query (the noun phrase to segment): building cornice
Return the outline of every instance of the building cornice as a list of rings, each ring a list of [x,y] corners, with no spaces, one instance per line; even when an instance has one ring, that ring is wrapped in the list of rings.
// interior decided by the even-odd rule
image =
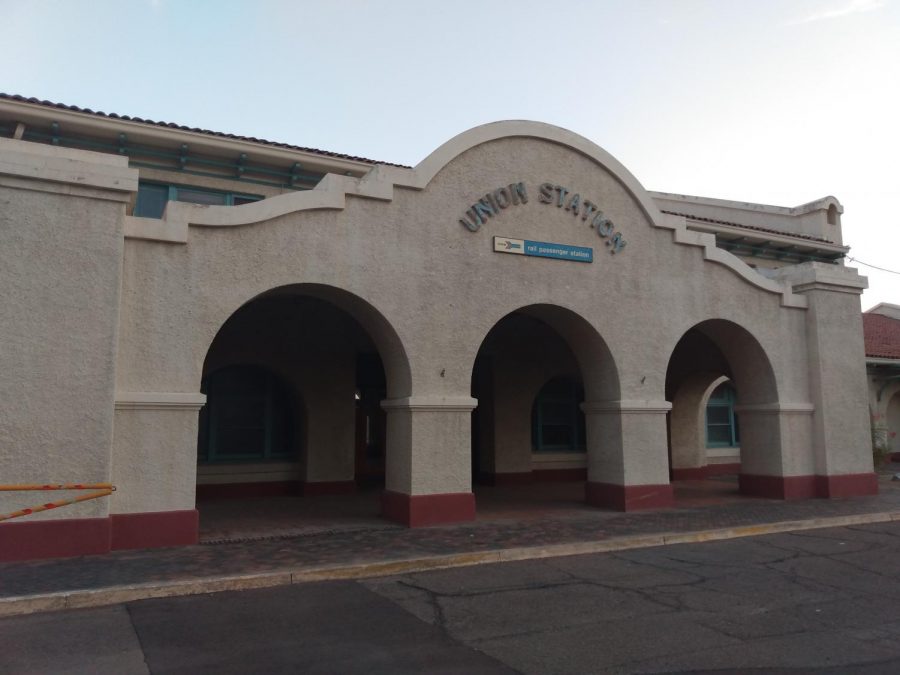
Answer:
[[[138,121],[49,105],[0,97],[0,115],[24,124],[26,131],[29,125],[58,123],[62,132],[115,139],[124,133],[130,141],[151,146],[176,147],[187,144],[192,151],[217,156],[233,157],[245,153],[252,156],[257,163],[288,164],[299,162],[309,171],[362,174],[376,163],[362,158],[345,158],[298,148],[283,148],[267,142],[216,134],[199,130],[194,131],[174,125],[164,126],[151,122]]]
[[[175,392],[133,392],[117,391],[115,395],[115,410],[184,410],[193,411],[198,410],[204,406],[206,401],[206,395],[201,393]]]

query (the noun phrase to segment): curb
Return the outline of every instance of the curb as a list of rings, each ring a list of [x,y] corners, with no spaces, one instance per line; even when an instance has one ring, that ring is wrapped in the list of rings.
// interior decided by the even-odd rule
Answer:
[[[155,598],[176,597],[225,591],[246,590],[320,581],[370,578],[475,565],[619,551],[652,547],[726,540],[761,535],[857,525],[900,521],[900,512],[882,512],[769,523],[681,533],[666,533],[617,537],[603,540],[483,551],[368,563],[339,564],[303,569],[289,569],[263,573],[215,577],[193,580],[122,585],[98,589],[66,591],[37,595],[0,598],[0,617],[64,610],[89,608]]]

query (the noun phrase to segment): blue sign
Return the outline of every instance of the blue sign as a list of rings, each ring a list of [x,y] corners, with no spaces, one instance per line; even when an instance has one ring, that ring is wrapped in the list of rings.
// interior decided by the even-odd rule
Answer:
[[[494,236],[494,248],[495,252],[509,253],[530,256],[591,263],[593,259],[593,249],[589,247],[583,247],[557,243],[543,242]]]

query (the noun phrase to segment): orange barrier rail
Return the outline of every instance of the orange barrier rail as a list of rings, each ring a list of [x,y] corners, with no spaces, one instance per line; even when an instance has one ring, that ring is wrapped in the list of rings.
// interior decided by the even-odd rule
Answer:
[[[115,487],[110,483],[62,483],[60,484],[18,484],[6,485],[0,484],[0,491],[32,491],[55,490],[68,490],[97,489],[110,490],[115,491]]]
[[[6,514],[0,514],[0,522],[14,518],[28,515],[102,497],[108,496],[117,489],[111,483],[61,483],[59,484],[22,484],[0,485],[0,491],[41,491],[64,490],[97,490],[90,493],[67,499],[58,500],[33,507],[23,509]]]

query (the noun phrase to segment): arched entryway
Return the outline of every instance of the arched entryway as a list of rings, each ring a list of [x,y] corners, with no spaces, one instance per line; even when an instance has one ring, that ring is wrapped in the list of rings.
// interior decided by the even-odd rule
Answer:
[[[883,382],[875,379],[876,392],[875,405],[871,411],[872,436],[873,450],[877,459],[896,462],[900,460],[900,385],[894,384],[890,378]]]
[[[312,497],[367,492],[367,498],[358,501],[357,515],[374,517],[379,511],[379,496],[383,487],[389,439],[381,403],[391,393],[400,396],[408,394],[410,377],[404,351],[388,322],[369,303],[338,289],[313,285],[296,285],[277,288],[253,298],[230,316],[215,335],[204,360],[201,389],[208,399],[199,419],[197,500],[243,497],[299,496]],[[343,504],[339,509],[352,514],[354,508]]]
[[[666,377],[666,399],[672,403],[668,424],[670,477],[677,482],[713,479],[722,492],[756,493],[752,480],[746,480],[741,476],[766,475],[780,463],[779,407],[775,375],[768,357],[756,338],[746,329],[731,321],[716,319],[699,323],[685,332],[674,348],[669,360]],[[710,485],[703,490],[711,492]]]
[[[886,408],[887,435],[888,448],[894,459],[900,457],[900,391],[897,391],[890,399]]]
[[[198,426],[198,461],[201,466],[232,465],[241,462],[265,463],[279,461],[290,463],[298,461],[302,453],[301,440],[306,427],[304,406],[299,396],[283,378],[265,366],[253,364],[234,364],[215,369],[203,378],[200,391],[206,396],[207,403],[200,411]]]
[[[619,388],[618,376],[612,356],[599,334],[586,320],[570,310],[552,305],[532,305],[513,311],[497,321],[482,341],[472,371],[472,395],[479,403],[472,415],[472,473],[475,486],[521,487],[505,496],[521,509],[529,504],[550,509],[556,503],[583,502],[591,457],[598,463],[605,461],[604,455],[622,450],[603,442],[604,430],[595,427],[604,424],[598,416],[589,423],[584,411],[586,401],[597,403],[617,401]],[[489,507],[491,491],[481,488],[478,499],[479,514]]]

